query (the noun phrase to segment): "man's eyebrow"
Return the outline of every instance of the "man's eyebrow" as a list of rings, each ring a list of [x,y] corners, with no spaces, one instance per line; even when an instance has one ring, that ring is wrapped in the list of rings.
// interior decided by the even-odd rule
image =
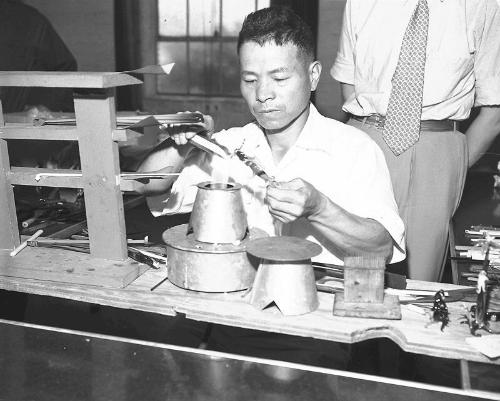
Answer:
[[[280,67],[269,71],[269,74],[273,74],[287,72],[290,70],[288,67],[284,66],[285,67]],[[257,73],[252,71],[244,70],[242,70],[241,73],[243,75],[249,74],[252,75],[257,75]]]
[[[289,70],[289,68],[285,66],[283,67],[277,68],[273,70],[270,71],[271,74],[286,72],[290,71]]]

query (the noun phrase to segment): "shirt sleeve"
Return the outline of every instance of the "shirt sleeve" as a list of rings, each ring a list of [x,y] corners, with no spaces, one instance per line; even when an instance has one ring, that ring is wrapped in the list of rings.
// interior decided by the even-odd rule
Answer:
[[[476,26],[475,31],[476,36],[481,34],[480,41],[477,46],[474,63],[474,69],[476,80],[476,89],[474,106],[478,107],[483,106],[487,106],[500,105],[500,6],[498,0],[485,0],[485,8],[483,17]]]
[[[387,231],[393,239],[393,253],[390,263],[399,262],[405,258],[405,235],[404,224],[399,215],[393,192],[389,171],[383,154],[376,144],[369,140],[369,142],[359,143],[356,156],[352,158],[352,165],[350,169],[349,181],[351,185],[352,193],[349,202],[346,206],[346,210],[361,217],[377,220]]]
[[[210,164],[209,158],[205,152],[195,150],[186,158],[184,166],[178,178],[173,184],[169,193],[155,196],[151,196],[146,198],[148,206],[153,216],[158,217],[158,216],[185,213],[191,212],[197,192],[197,184],[210,180],[210,171],[208,167]]]
[[[351,0],[347,0],[344,11],[342,28],[339,40],[339,46],[334,64],[331,66],[330,74],[334,79],[340,82],[350,84],[354,84],[354,71],[355,71],[353,50],[354,52],[354,37],[352,21],[352,7]]]

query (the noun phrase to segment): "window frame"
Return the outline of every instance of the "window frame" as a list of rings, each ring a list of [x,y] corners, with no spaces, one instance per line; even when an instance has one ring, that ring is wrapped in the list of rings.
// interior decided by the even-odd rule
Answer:
[[[219,34],[215,36],[188,35],[189,17],[189,0],[184,0],[186,3],[186,28],[184,36],[176,35],[161,35],[158,23],[158,2],[162,0],[149,0],[145,2],[141,1],[141,8],[144,8],[144,14],[149,14],[148,19],[155,22],[146,27],[142,24],[144,31],[144,42],[141,47],[144,53],[151,52],[147,58],[151,64],[158,64],[158,45],[163,42],[167,42],[172,43],[177,42],[186,44],[186,54],[187,66],[190,62],[190,45],[193,43],[214,43],[218,48],[218,54],[223,55],[223,47],[225,43],[233,43],[236,48],[238,35],[222,36],[223,0],[219,0],[219,18],[220,24],[218,28]],[[172,93],[160,91],[156,76],[146,76],[144,81],[145,85],[144,96],[151,99],[160,99],[193,98],[198,99],[203,98],[236,100],[240,98],[240,93],[223,93],[224,77],[224,68],[217,68],[217,76],[216,91],[213,93],[190,93],[191,85],[191,79],[190,70],[188,67],[187,78],[187,92]],[[254,7],[258,7],[262,0],[253,0]],[[146,53],[141,56],[145,59]],[[141,21],[146,21],[142,17]]]

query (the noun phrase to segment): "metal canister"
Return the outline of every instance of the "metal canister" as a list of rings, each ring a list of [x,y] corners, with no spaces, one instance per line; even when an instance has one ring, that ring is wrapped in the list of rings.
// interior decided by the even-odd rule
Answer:
[[[235,243],[242,240],[245,236],[247,231],[247,221],[241,194],[241,185],[234,183],[203,182],[198,185],[198,190],[191,215],[190,226],[195,240],[207,243]]]

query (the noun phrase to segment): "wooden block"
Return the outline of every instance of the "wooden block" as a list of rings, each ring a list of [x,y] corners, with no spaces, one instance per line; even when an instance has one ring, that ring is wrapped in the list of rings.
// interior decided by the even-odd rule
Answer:
[[[384,302],[384,280],[385,258],[376,256],[357,256],[355,257],[346,257],[344,260],[345,267],[344,272],[344,296],[346,302],[375,303],[380,303]]]
[[[123,288],[138,277],[148,267],[131,260],[121,262],[95,258],[88,254],[52,248],[39,248],[27,247],[14,257],[10,256],[8,251],[0,250],[0,277],[5,276],[43,280],[66,283],[83,284],[114,288]]]
[[[398,297],[393,295],[386,294],[382,303],[353,303],[345,302],[344,298],[344,294],[338,292],[335,296],[333,310],[333,314],[337,316],[384,319],[397,320],[401,319],[401,310]]]

